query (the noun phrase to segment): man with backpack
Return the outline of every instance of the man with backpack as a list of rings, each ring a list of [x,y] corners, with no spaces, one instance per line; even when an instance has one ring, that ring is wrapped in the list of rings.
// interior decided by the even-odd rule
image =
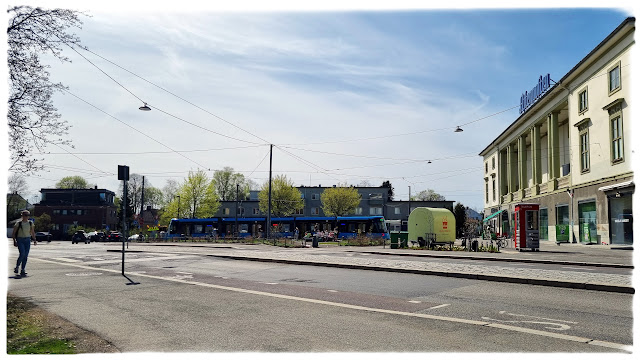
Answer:
[[[33,222],[29,218],[30,212],[24,209],[21,213],[22,217],[20,221],[15,224],[13,230],[13,236],[14,246],[17,246],[19,250],[19,255],[14,272],[17,276],[23,277],[27,275],[25,269],[30,248],[30,243],[32,239],[35,245],[37,245]]]

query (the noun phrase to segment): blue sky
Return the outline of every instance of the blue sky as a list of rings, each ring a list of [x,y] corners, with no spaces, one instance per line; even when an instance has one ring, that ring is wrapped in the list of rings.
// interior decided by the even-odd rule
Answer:
[[[482,209],[482,160],[477,154],[517,118],[520,95],[535,85],[539,76],[548,73],[557,81],[632,13],[614,9],[420,9],[388,9],[372,11],[370,7],[346,12],[338,7],[323,11],[216,11],[184,1],[181,13],[172,8],[131,6],[73,3],[69,7],[90,13],[78,35],[90,50],[208,111],[204,112],[87,52],[80,52],[154,109],[150,112],[138,111],[141,102],[74,52],[66,51],[73,63],[51,63],[52,79],[68,85],[71,92],[103,111],[99,111],[67,93],[54,98],[61,114],[72,126],[69,136],[74,143],[73,156],[54,146],[43,157],[49,169],[28,179],[31,196],[65,176],[79,174],[101,187],[117,191],[118,183],[115,173],[118,164],[130,165],[131,171],[146,176],[147,183],[162,188],[168,179],[183,180],[189,171],[204,168],[208,173],[229,165],[261,184],[268,178],[268,143],[274,143],[274,173],[287,175],[298,185],[358,184],[365,180],[376,186],[389,179],[394,185],[397,199],[407,199],[409,185],[413,194],[429,188],[470,207]],[[465,126],[463,133],[453,133],[456,126],[497,114]],[[49,1],[60,6],[69,5],[64,1]],[[197,128],[165,113],[187,120]],[[134,131],[113,117],[141,131]]]

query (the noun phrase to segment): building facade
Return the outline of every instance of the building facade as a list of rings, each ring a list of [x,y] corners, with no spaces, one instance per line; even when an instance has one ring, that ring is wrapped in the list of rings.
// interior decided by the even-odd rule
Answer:
[[[406,231],[409,212],[417,207],[425,207],[446,208],[453,212],[453,201],[389,201],[389,189],[385,187],[355,187],[361,197],[360,204],[351,215],[360,216],[384,216],[390,226],[389,231]],[[237,212],[239,217],[259,217],[266,216],[265,212],[259,210],[258,191],[250,191],[249,200],[236,202],[232,201],[223,201],[214,217],[235,217]],[[299,186],[298,189],[304,202],[304,207],[292,216],[323,217],[328,216],[323,212],[321,197],[323,192],[331,187],[315,187]]]
[[[63,239],[67,238],[69,228],[76,226],[80,226],[88,228],[111,230],[115,230],[117,226],[117,209],[114,203],[115,193],[109,190],[96,188],[92,189],[40,189],[41,199],[39,203],[34,205],[34,211],[33,216],[36,217],[46,213],[51,217],[51,223],[52,227],[51,232],[55,239]]]
[[[549,241],[628,245],[633,243],[633,224],[632,199],[635,189],[631,159],[631,52],[634,46],[635,18],[628,18],[558,82],[552,81],[549,75],[541,76],[531,91],[527,91],[521,98],[521,115],[480,153],[483,158],[483,175],[485,228],[507,236],[512,234],[514,205],[522,202],[539,204],[540,239]]]

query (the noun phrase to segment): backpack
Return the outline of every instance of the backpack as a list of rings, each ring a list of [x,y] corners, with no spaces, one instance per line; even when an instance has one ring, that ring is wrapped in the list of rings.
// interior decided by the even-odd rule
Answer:
[[[18,224],[18,228],[16,232],[16,238],[18,234],[22,228],[22,222],[21,220]],[[28,221],[28,222],[30,226],[31,229],[34,225],[33,221],[29,220]]]

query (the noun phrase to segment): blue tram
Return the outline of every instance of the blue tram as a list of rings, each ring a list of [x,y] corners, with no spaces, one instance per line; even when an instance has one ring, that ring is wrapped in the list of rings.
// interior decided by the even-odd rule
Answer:
[[[291,238],[295,236],[295,229],[298,228],[300,238],[309,233],[313,236],[332,233],[337,234],[338,239],[354,238],[360,234],[374,238],[390,239],[384,218],[380,216],[347,216],[343,217],[271,217],[271,236],[279,238]],[[193,219],[172,219],[168,228],[167,237],[209,237],[213,238],[224,237],[234,237],[236,222],[237,220],[237,237],[265,238],[267,217],[216,217],[215,218]]]

